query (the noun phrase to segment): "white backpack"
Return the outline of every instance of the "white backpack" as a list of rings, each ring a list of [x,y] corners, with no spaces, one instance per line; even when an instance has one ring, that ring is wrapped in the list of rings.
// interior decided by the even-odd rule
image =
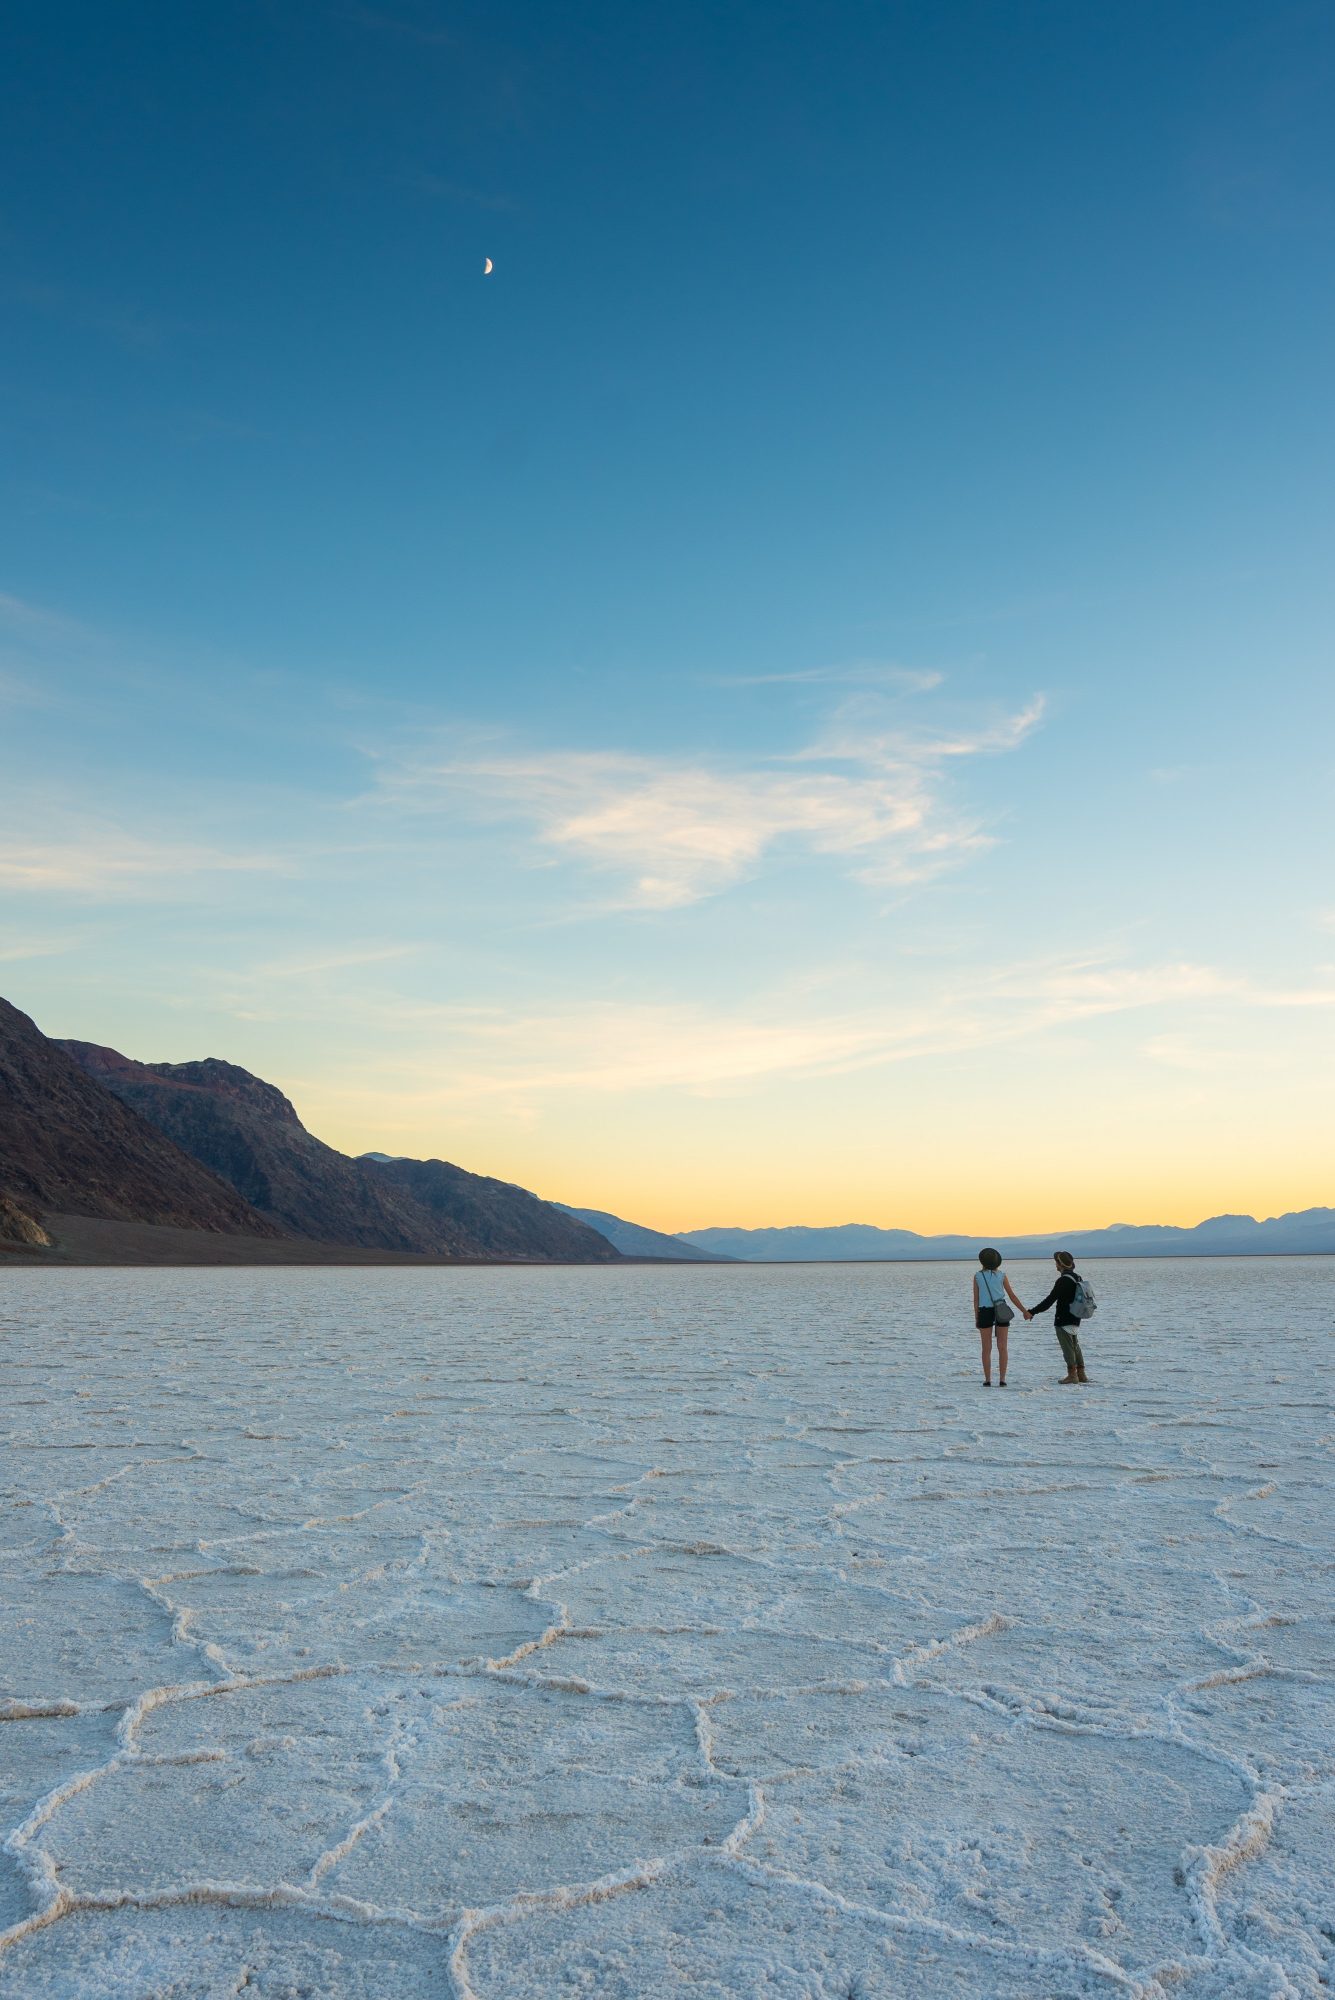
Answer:
[[[1069,1308],[1075,1319],[1084,1322],[1097,1310],[1097,1301],[1092,1287],[1088,1281],[1077,1276],[1075,1292]]]

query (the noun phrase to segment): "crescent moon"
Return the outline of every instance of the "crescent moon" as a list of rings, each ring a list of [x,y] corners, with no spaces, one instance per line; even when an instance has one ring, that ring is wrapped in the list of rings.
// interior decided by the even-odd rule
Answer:
[[[484,275],[493,273],[493,260],[488,256],[484,261]]]

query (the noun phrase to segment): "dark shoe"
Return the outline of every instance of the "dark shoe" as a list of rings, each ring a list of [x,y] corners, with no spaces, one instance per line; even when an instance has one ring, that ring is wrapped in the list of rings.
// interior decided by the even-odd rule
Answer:
[[[1059,1386],[1069,1386],[1076,1385],[1079,1379],[1077,1373],[1073,1370],[1068,1370],[1068,1373],[1062,1378],[1060,1378]]]
[[[1082,1385],[1087,1384],[1088,1378],[1083,1365],[1077,1368],[1076,1378],[1077,1382]]]
[[[1007,1387],[1005,1378],[1001,1378],[997,1386],[1004,1388],[1006,1385]]]

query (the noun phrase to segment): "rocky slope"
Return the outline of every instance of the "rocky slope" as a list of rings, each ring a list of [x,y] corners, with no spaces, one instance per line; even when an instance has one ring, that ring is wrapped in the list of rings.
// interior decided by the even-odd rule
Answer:
[[[50,1246],[52,1239],[47,1231],[7,1196],[0,1194],[0,1246],[15,1246],[28,1249]]]
[[[608,1212],[572,1207],[559,1203],[555,1205],[599,1232],[623,1255],[627,1257],[679,1262],[732,1262],[737,1260],[682,1239],[629,1221]]]
[[[181,1148],[225,1179],[259,1212],[288,1233],[316,1242],[450,1257],[585,1262],[615,1261],[617,1253],[602,1236],[521,1189],[439,1162],[351,1160],[306,1131],[290,1101],[276,1088],[237,1066],[213,1058],[183,1063],[141,1063],[94,1044],[70,1041],[61,1046],[94,1078]]]
[[[59,1044],[44,1037],[29,1017],[0,999],[0,1189],[18,1212],[38,1221],[53,1212],[270,1236],[278,1233],[274,1222],[263,1220],[233,1188],[179,1148],[87,1072]]]
[[[498,1180],[476,1176],[444,1161],[401,1158],[374,1163],[372,1170],[429,1215],[440,1229],[488,1239],[495,1255],[567,1260],[575,1253],[570,1246],[577,1241],[579,1261],[616,1261],[619,1252],[601,1233],[567,1211]]]

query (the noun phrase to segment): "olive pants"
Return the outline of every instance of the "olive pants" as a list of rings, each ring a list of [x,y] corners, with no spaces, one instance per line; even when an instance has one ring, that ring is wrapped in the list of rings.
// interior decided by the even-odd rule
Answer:
[[[1056,1325],[1056,1335],[1069,1371],[1084,1369],[1084,1359],[1076,1326]]]

